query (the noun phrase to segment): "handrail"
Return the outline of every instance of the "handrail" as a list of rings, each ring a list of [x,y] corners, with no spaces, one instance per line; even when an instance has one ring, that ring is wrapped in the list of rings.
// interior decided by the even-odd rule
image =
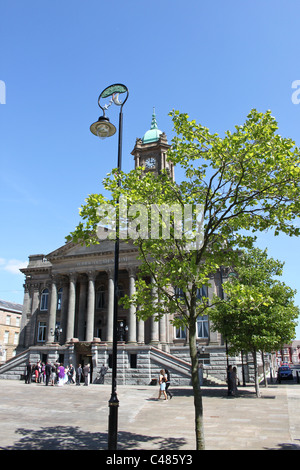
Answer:
[[[181,362],[184,365],[188,367],[191,367],[191,363],[188,362],[184,360],[162,350],[152,346],[151,345],[150,350],[153,350],[159,353],[168,357],[177,362]]]

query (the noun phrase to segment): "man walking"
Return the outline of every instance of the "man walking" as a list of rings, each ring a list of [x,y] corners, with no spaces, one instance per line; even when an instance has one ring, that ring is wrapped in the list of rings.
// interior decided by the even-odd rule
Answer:
[[[32,380],[32,366],[30,361],[29,361],[26,367],[26,377],[25,382],[26,384],[30,384]]]
[[[100,384],[104,384],[104,378],[107,372],[108,368],[103,364],[101,368],[100,369]]]
[[[84,385],[87,386],[89,385],[89,378],[90,368],[90,364],[86,364],[88,365],[85,365],[83,369],[85,382]]]
[[[45,385],[48,386],[50,379],[52,370],[51,363],[48,362],[48,360],[45,367],[45,371],[46,381]]]
[[[82,373],[82,368],[80,363],[78,367],[77,366],[76,375],[76,385],[79,386],[80,386],[81,379]]]

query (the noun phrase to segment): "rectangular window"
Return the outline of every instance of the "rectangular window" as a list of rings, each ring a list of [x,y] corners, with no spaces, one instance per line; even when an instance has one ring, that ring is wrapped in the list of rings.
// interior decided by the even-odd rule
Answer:
[[[177,298],[182,298],[184,297],[184,293],[182,288],[175,287],[174,290],[176,299]]]
[[[11,317],[12,316],[8,315],[6,317],[6,325],[10,325],[11,323]]]
[[[208,315],[202,315],[204,316],[199,316],[197,319],[197,337],[200,338],[208,338],[209,329],[208,324]]]
[[[137,368],[137,354],[130,354],[130,367],[133,368]]]
[[[38,334],[37,341],[40,342],[45,342],[46,338],[46,322],[39,322],[38,327]]]
[[[61,287],[58,291],[57,304],[57,310],[61,310],[62,304],[62,296],[63,290]]]
[[[203,297],[207,298],[208,296],[208,287],[204,285],[202,287],[197,289],[197,299],[201,300]]]
[[[4,344],[7,344],[9,341],[9,331],[5,331],[4,334]]]
[[[16,317],[16,326],[19,327],[20,325],[20,317]]]
[[[17,345],[18,343],[19,337],[19,333],[15,332],[14,335],[14,344]]]
[[[177,327],[179,328],[175,328],[175,338],[178,339],[186,339],[186,327]]]
[[[104,286],[100,286],[100,287],[97,292],[96,297],[96,308],[101,309],[105,307],[105,293]]]
[[[108,367],[111,368],[112,368],[112,367],[113,359],[112,361],[113,357],[112,359],[112,354],[109,354],[108,359]]]

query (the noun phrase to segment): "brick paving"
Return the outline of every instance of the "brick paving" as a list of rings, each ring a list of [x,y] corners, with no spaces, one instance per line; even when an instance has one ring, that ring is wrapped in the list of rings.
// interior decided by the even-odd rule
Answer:
[[[0,450],[86,450],[107,449],[108,402],[111,389],[109,384],[84,386],[68,385],[61,387],[33,383],[28,385],[23,382],[14,380],[0,380]],[[237,398],[228,397],[224,386],[203,387],[203,398],[205,445],[206,450],[260,450],[283,449],[300,450],[300,384],[287,382],[280,384],[272,384],[267,388],[261,387],[262,398],[256,398],[253,386],[240,387]],[[191,387],[172,387],[173,399],[157,401],[158,387],[148,386],[126,386],[122,385],[117,388],[120,403],[118,417],[118,450],[195,450],[195,443],[193,395]]]

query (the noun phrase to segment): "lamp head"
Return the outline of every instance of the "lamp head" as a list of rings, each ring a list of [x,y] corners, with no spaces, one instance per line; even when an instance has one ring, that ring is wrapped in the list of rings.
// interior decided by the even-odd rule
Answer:
[[[115,134],[116,132],[116,127],[112,124],[110,123],[108,118],[105,116],[100,116],[97,122],[93,123],[90,127],[91,132],[102,139],[109,137]]]

